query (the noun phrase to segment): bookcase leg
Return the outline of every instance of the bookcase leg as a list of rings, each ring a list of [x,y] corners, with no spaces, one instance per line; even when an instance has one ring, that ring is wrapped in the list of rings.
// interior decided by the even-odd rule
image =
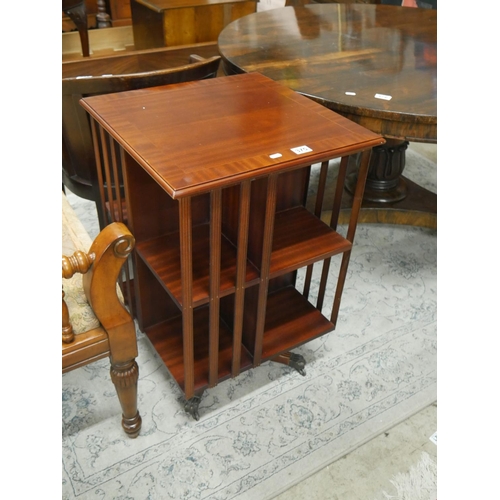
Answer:
[[[291,352],[287,352],[278,355],[271,360],[277,362],[284,364],[293,368],[299,372],[303,376],[307,375],[304,369],[306,364],[305,358],[302,355]]]
[[[196,395],[191,398],[185,401],[184,408],[187,413],[189,413],[197,422],[199,419],[199,412],[198,410],[201,399],[201,395]]]

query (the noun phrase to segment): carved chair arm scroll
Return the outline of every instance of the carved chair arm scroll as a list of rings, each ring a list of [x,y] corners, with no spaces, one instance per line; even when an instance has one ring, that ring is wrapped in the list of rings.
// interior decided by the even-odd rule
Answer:
[[[72,256],[62,256],[62,277],[68,279],[77,273],[81,273],[84,292],[90,306],[97,319],[107,332],[110,344],[117,343],[121,345],[128,344],[121,342],[123,338],[135,338],[135,329],[130,319],[130,315],[123,305],[117,294],[117,280],[122,267],[135,245],[135,239],[123,223],[112,223],[103,229],[95,239],[88,253],[76,251]],[[74,341],[74,333],[70,322],[69,313],[62,291],[62,339],[65,344]],[[129,359],[137,356],[136,346],[134,352],[130,352],[130,348],[115,350],[115,361],[119,363],[121,358]],[[135,346],[135,342],[129,343]]]
[[[110,345],[110,350],[113,354],[112,363],[117,363],[134,358],[138,355],[137,349],[135,328],[129,313],[118,297],[116,289],[116,284],[123,265],[133,249],[135,244],[135,239],[126,226],[119,222],[115,222],[105,227],[94,241],[88,253],[95,255],[95,259],[88,272],[83,275],[83,285],[86,296],[96,316],[108,334],[108,338]]]

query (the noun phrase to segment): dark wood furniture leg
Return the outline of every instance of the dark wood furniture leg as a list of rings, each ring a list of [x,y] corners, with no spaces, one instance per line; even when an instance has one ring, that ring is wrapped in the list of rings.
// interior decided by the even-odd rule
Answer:
[[[359,220],[360,223],[375,223],[400,224],[432,228],[437,228],[437,195],[413,182],[402,175],[405,167],[406,152],[409,142],[402,140],[386,139],[386,144],[373,148]],[[352,204],[352,196],[357,177],[357,166],[352,162],[349,167],[347,182],[342,204],[344,208],[341,213],[340,223],[347,223],[349,219],[349,208]]]
[[[82,47],[82,53],[84,57],[90,56],[89,45],[87,14],[87,10],[84,0],[77,3],[73,0],[63,0],[62,9],[70,18],[74,23],[78,30]]]

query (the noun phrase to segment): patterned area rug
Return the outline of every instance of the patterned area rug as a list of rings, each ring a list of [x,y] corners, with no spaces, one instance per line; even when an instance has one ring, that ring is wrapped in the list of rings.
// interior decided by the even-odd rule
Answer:
[[[305,377],[284,365],[268,362],[205,392],[200,407],[200,421],[195,421],[183,411],[183,395],[145,335],[138,331],[139,358],[139,406],[143,421],[142,434],[135,440],[127,439],[121,429],[119,404],[109,376],[109,362],[105,360],[63,375],[62,484],[63,499],[167,499],[258,500],[270,499],[436,400],[436,231],[412,227],[365,224],[358,227],[336,330],[295,350],[304,356],[307,363]],[[436,190],[436,165],[412,151],[408,151],[406,175],[431,190]],[[68,193],[69,200],[92,237],[99,231],[93,204]],[[331,304],[331,291],[324,304]],[[315,275],[314,284],[317,290],[319,278]],[[336,266],[332,266],[331,273],[336,274]]]

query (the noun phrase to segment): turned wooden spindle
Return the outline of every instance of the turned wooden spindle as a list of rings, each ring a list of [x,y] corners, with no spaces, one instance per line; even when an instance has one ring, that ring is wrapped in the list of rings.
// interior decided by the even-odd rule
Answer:
[[[62,343],[71,343],[74,339],[74,332],[69,317],[69,313],[67,305],[64,299],[65,295],[64,290],[62,292]]]
[[[97,27],[100,28],[104,28],[111,27],[110,16],[107,12],[106,9],[106,4],[105,0],[98,0],[97,3],[97,9],[98,11],[96,16],[97,22]]]
[[[84,274],[86,273],[96,258],[94,253],[88,254],[82,251],[78,250],[73,255],[69,256],[62,256],[62,277],[66,279],[70,278],[77,272]]]
[[[62,278],[69,279],[77,272],[84,274],[88,271],[95,259],[95,254],[93,253],[88,254],[80,250],[69,256],[62,256]],[[74,339],[74,332],[69,317],[69,313],[67,305],[64,299],[65,295],[64,290],[62,292],[62,341],[65,343],[71,343]]]

